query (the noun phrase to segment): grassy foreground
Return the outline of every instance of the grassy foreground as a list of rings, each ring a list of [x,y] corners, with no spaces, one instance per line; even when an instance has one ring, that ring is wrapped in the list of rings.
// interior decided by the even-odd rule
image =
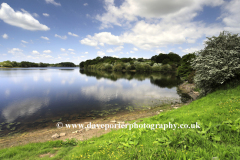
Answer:
[[[149,128],[135,128],[131,130],[127,129],[114,130],[109,133],[97,138],[93,138],[89,140],[80,142],[73,139],[65,142],[61,141],[51,141],[43,143],[34,143],[21,146],[3,149],[0,150],[0,159],[72,159],[140,159],[144,160],[149,159],[179,159],[183,160],[196,159],[200,160],[211,159],[228,160],[226,159],[236,160],[240,159],[240,86],[234,88],[225,90],[219,90],[178,109],[169,111],[150,118],[144,118],[143,121],[137,124],[169,124],[170,121],[173,124],[196,124],[197,121],[200,125],[200,129],[168,129],[164,130],[160,128],[153,130]],[[39,157],[43,154],[47,154],[45,157]],[[55,156],[50,157],[51,153]]]

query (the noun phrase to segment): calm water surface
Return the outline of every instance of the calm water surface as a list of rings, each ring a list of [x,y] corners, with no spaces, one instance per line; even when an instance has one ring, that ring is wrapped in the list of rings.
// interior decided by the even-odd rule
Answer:
[[[58,67],[52,68],[32,68],[0,69],[0,135],[5,135],[10,132],[25,131],[26,127],[30,128],[37,125],[44,127],[51,123],[59,121],[68,121],[78,119],[83,119],[89,117],[93,119],[106,116],[110,114],[116,114],[116,112],[144,108],[151,107],[164,103],[175,102],[180,102],[180,97],[177,93],[176,87],[180,82],[175,76],[169,75],[162,75],[159,73],[126,73],[118,72],[96,71],[85,71],[78,68],[62,68]]]

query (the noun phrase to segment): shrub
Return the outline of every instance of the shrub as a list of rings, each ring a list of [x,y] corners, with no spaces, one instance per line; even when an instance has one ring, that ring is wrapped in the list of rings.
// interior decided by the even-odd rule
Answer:
[[[148,64],[143,64],[143,70],[146,71],[151,71],[152,69],[150,65]]]
[[[196,59],[192,62],[192,66],[195,71],[196,69],[196,76],[194,77],[194,81],[201,90],[203,95],[205,95],[210,92],[216,89],[217,87],[225,82],[230,80],[235,77],[240,69],[240,37],[236,34],[232,35],[227,32],[223,32],[217,37],[213,36],[212,38],[208,38],[208,42],[205,42],[207,45],[204,50],[199,51]]]
[[[161,71],[165,73],[172,71],[172,67],[168,64],[165,65],[164,64],[161,68]]]
[[[123,68],[121,64],[117,64],[113,66],[113,70],[116,71],[122,71]]]
[[[144,66],[140,63],[138,63],[135,65],[136,71],[144,71]]]
[[[4,67],[13,67],[12,64],[8,63],[4,63],[3,66]]]
[[[127,71],[131,70],[135,70],[135,66],[132,64],[130,66],[129,64],[126,68],[126,70],[129,70]]]
[[[112,65],[109,64],[105,66],[105,70],[111,70],[112,69]]]

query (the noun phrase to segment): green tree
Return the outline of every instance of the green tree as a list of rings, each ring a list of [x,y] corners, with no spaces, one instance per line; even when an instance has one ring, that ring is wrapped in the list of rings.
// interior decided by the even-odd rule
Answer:
[[[202,90],[202,94],[205,95],[210,92],[216,89],[220,85],[231,80],[239,75],[240,69],[240,38],[237,33],[232,35],[228,32],[222,31],[217,38],[214,36],[210,38],[205,42],[207,46],[203,50],[199,51],[197,56],[192,63],[192,67],[196,72],[194,79],[194,81],[198,87]]]

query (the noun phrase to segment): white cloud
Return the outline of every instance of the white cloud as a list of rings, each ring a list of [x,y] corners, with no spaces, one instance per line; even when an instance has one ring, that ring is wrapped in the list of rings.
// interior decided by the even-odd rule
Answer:
[[[39,52],[35,50],[34,51],[33,49],[32,54],[37,55],[39,54]]]
[[[10,53],[15,56],[18,57],[26,56],[22,53],[24,51],[18,48],[13,48],[9,50],[8,53]]]
[[[220,16],[223,17],[223,23],[227,26],[223,29],[231,32],[239,33],[240,31],[240,21],[239,17],[240,13],[239,7],[240,9],[240,1],[238,0],[233,0],[229,2],[225,2],[225,5],[223,5],[224,11],[222,15]]]
[[[5,39],[8,39],[8,35],[6,33],[1,36]]]
[[[110,52],[108,53],[113,52],[115,51],[113,49],[109,49],[105,52]]]
[[[75,36],[76,37],[80,37],[78,35],[70,32],[68,32],[68,35]]]
[[[99,56],[105,56],[105,53],[101,51],[98,51],[97,54]]]
[[[66,40],[64,39],[67,39],[67,36],[62,36],[55,34],[55,38],[56,37]]]
[[[88,52],[83,53],[86,54],[88,54]]]
[[[112,57],[118,58],[118,56],[114,55]]]
[[[191,48],[183,49],[182,52],[187,53],[192,53],[196,51],[199,51],[201,49],[198,47],[193,47]]]
[[[109,32],[101,32],[99,33],[98,33],[93,36],[88,35],[87,38],[82,39],[80,42],[82,44],[88,45],[91,46],[96,46],[101,43],[101,45],[104,45],[105,43],[111,45],[122,45],[123,43],[118,36],[113,35]]]
[[[86,56],[81,56],[82,58]]]
[[[67,50],[63,48],[59,49],[63,52],[65,52]]]
[[[69,53],[71,54],[75,54],[77,53],[71,52]]]
[[[39,30],[46,31],[51,29],[46,26],[47,25],[40,24],[38,20],[34,19],[32,15],[27,12],[23,12],[19,11],[15,12],[7,3],[3,3],[1,4],[0,15],[0,19],[2,19],[5,23],[18,27],[28,30],[34,31]]]
[[[194,16],[196,11],[201,11],[204,5],[211,6],[219,6],[225,2],[222,0],[214,0],[210,1],[208,0],[194,0],[196,1],[188,0],[184,0],[180,1],[176,0],[167,1],[167,0],[163,1],[155,0],[148,1],[144,0],[125,0],[122,5],[118,7],[114,5],[114,0],[105,0],[105,5],[106,13],[96,16],[96,19],[102,22],[101,29],[106,28],[112,27],[112,25],[116,25],[121,26],[128,23],[133,21],[137,21],[139,17],[147,19],[160,19],[162,18],[168,20],[175,20],[179,22],[182,22]]]
[[[20,41],[23,43],[29,43],[23,40]]]
[[[51,53],[51,50],[44,50],[43,53]]]
[[[87,3],[82,4],[85,6],[86,6],[89,4]]]
[[[83,44],[96,47],[98,44],[98,42],[93,40],[91,40],[87,38],[84,39],[79,41],[82,45]]]
[[[54,58],[50,55],[48,55],[44,54],[42,55],[46,58]]]
[[[59,55],[63,56],[68,56],[68,54],[66,53],[64,53]]]
[[[138,49],[137,48],[133,48],[134,51],[138,51]]]
[[[49,38],[47,37],[41,36],[42,39],[49,40]]]
[[[47,4],[48,3],[52,4],[56,6],[61,6],[61,4],[56,2],[53,0],[45,0]]]
[[[69,48],[68,50],[73,52],[74,50],[75,49],[71,49]]]
[[[134,53],[134,51],[130,51],[130,53]]]
[[[43,13],[43,16],[48,17],[49,17],[49,14],[47,13]]]
[[[118,46],[120,47],[117,47],[113,49],[109,49],[105,52],[115,52],[120,51],[125,47],[121,46]]]
[[[31,14],[35,17],[39,17],[40,16],[36,13]]]
[[[222,0],[182,0],[181,2],[177,0],[168,1],[164,0],[161,1],[157,0],[145,1],[147,0],[125,0],[120,6],[116,6],[113,0],[105,0],[105,8],[106,12],[101,15],[97,15],[96,19],[102,22],[100,29],[112,27],[115,25],[130,28],[128,31],[119,35],[113,35],[108,32],[95,33],[93,37],[89,35],[81,41],[86,45],[93,44],[96,46],[102,43],[110,44],[112,39],[117,39],[114,44],[117,45],[126,43],[135,45],[138,48],[149,50],[153,48],[165,47],[170,44],[194,43],[199,39],[203,37],[217,35],[223,30],[230,30],[236,33],[240,33],[240,20],[238,17],[240,13],[240,0],[232,0],[230,3]],[[226,25],[225,29],[222,24],[213,22],[207,24],[202,21],[194,21],[194,18],[203,10],[205,6],[215,7],[219,7],[219,6],[225,10],[221,18],[223,18],[223,21]],[[113,50],[107,50],[111,52]]]

